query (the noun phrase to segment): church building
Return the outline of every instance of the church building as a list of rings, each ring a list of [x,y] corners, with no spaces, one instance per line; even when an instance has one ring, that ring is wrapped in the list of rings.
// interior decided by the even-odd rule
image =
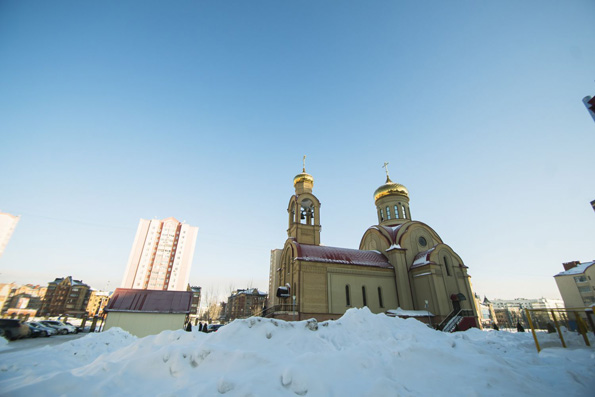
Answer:
[[[295,194],[289,199],[287,239],[282,250],[273,250],[271,255],[270,284],[268,311],[273,317],[292,320],[316,319],[320,321],[340,318],[349,308],[366,306],[374,313],[394,313],[423,314],[419,319],[441,329],[462,330],[479,325],[467,268],[460,257],[429,225],[411,219],[409,193],[405,186],[391,181],[387,170],[386,182],[374,192],[377,220],[377,224],[368,228],[363,235],[358,249],[339,248],[321,245],[321,203],[313,193],[314,178],[306,172],[304,164],[303,172],[294,177]]]

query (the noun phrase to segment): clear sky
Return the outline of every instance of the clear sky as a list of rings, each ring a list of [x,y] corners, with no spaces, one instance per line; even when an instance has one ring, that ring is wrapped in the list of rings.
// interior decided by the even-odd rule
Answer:
[[[392,180],[409,188],[412,217],[428,224],[466,261],[475,291],[490,298],[559,298],[553,275],[562,270],[562,262],[595,260],[595,214],[588,203],[595,198],[593,167],[595,125],[581,101],[585,95],[595,95],[595,2],[591,1],[287,1],[5,1],[0,1],[0,211],[23,216],[0,262],[0,282],[39,283],[70,275],[99,289],[119,287],[139,219],[174,217],[200,228],[190,281],[213,295],[248,286],[267,289],[270,249],[283,247],[287,226],[287,204],[293,192],[292,178],[301,171],[302,155],[307,155],[307,171],[315,177],[314,193],[321,201],[322,244],[356,249],[365,230],[377,222],[372,192],[386,180],[382,164],[388,161]]]

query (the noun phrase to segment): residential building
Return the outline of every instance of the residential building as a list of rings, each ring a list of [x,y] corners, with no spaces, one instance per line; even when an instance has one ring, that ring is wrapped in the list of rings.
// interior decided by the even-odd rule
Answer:
[[[55,316],[66,315],[70,317],[83,317],[87,315],[86,309],[91,293],[91,287],[80,280],[75,280],[70,276],[62,278],[57,278],[48,284],[47,290],[40,310],[38,313],[39,316]]]
[[[114,327],[118,327],[138,337],[142,337],[157,334],[165,330],[175,330],[182,329],[188,322],[193,293],[189,291],[174,291],[127,289],[117,288],[105,309],[106,315],[104,331]]]
[[[90,317],[98,316],[102,315],[105,307],[108,303],[111,295],[111,293],[106,291],[102,291],[92,290],[89,299],[86,310]]]
[[[2,302],[0,306],[2,317],[21,318],[27,318],[36,316],[37,312],[41,307],[42,301],[45,295],[47,288],[42,286],[29,284],[25,285],[19,285],[13,283],[9,284],[5,284],[1,287],[0,300]]]
[[[272,262],[270,280],[276,280],[276,296],[281,304],[275,306],[273,317],[298,320],[312,318],[323,320],[339,318],[349,308],[367,306],[374,314],[396,309],[430,311],[434,316],[423,316],[443,328],[453,320],[454,329],[463,330],[479,324],[467,267],[459,255],[427,224],[412,220],[409,193],[406,187],[391,180],[386,170],[386,183],[377,188],[373,195],[378,223],[368,228],[362,238],[358,249],[352,249],[326,246],[321,244],[321,203],[313,193],[314,178],[304,170],[293,179],[295,193],[290,198],[288,206],[288,235],[277,267]]]
[[[587,96],[582,100],[589,114],[593,119],[595,122],[595,97]]]
[[[563,263],[564,271],[554,276],[556,282],[566,308],[581,308],[595,305],[595,261],[581,263],[578,261]]]
[[[543,298],[531,299],[517,298],[512,300],[496,299],[492,299],[490,302],[493,308],[494,313],[496,317],[496,321],[499,327],[508,328],[515,328],[519,322],[526,328],[529,326],[526,314],[524,309],[559,309],[564,307],[563,301],[559,300]],[[544,311],[542,312],[533,312],[532,317],[535,327],[541,329],[545,329],[548,323],[554,320],[550,311]]]
[[[188,291],[192,292],[192,300],[191,304],[190,315],[191,319],[197,322],[199,312],[201,297],[201,290],[202,290],[200,286],[192,286],[188,285]]]
[[[270,308],[280,304],[280,300],[276,295],[276,290],[279,285],[279,281],[278,281],[281,258],[282,251],[284,250],[278,249],[271,250],[270,259],[269,281],[268,296],[267,307]]]
[[[254,315],[258,315],[263,311],[267,297],[267,293],[259,291],[257,288],[249,288],[247,289],[238,289],[229,296],[225,309],[225,317],[226,321],[231,321],[237,318],[243,318],[250,317]]]
[[[139,224],[122,283],[122,288],[144,289],[178,291],[186,291],[188,284],[191,266],[195,248],[198,228],[178,221],[172,217],[161,220],[149,220],[141,219]]]
[[[15,216],[8,213],[0,212],[0,257],[1,257],[20,219],[20,216]]]

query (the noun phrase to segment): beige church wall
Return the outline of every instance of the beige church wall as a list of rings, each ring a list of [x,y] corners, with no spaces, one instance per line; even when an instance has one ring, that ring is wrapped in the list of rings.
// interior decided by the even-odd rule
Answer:
[[[372,271],[358,270],[346,268],[334,267],[328,269],[328,278],[329,312],[335,314],[340,314],[353,307],[364,307],[362,287],[366,287],[366,302],[369,309],[375,313],[382,313],[390,309],[396,309],[398,305],[393,271]],[[346,305],[346,285],[350,286],[350,306]],[[381,287],[382,303],[382,308],[380,305],[378,293],[378,287]]]
[[[327,284],[326,267],[322,264],[301,264],[300,280],[298,285],[299,293],[297,299],[300,306],[300,311],[308,313],[327,313],[328,302],[327,301]]]
[[[365,250],[374,250],[382,252],[389,248],[386,238],[382,237],[378,231],[371,233],[367,233],[364,238],[364,239],[360,245],[360,249]]]
[[[440,288],[439,283],[435,283],[435,277],[428,271],[424,271],[417,274],[412,275],[413,281],[413,288],[415,292],[414,299],[415,297],[415,306],[416,310],[426,310],[425,303],[426,299],[428,302],[428,311],[435,315],[440,315],[444,312],[443,308],[444,304],[443,299],[437,297],[443,297],[443,294],[437,292],[435,288],[433,288],[434,284],[439,290]]]
[[[142,337],[157,334],[165,330],[175,330],[182,329],[184,325],[186,314],[137,313],[123,312],[109,312],[106,319],[104,330],[105,331],[113,327],[118,327],[138,337]]]

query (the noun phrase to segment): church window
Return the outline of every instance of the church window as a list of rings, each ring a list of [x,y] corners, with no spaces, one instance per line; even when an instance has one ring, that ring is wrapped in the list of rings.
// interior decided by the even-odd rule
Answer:
[[[381,287],[378,287],[378,293],[379,305],[382,309],[384,307],[382,298],[382,294]]]
[[[390,220],[391,218],[390,208],[388,205],[386,208],[387,219]]]
[[[380,218],[381,222],[384,221],[384,214],[382,209],[380,209]]]
[[[366,290],[365,286],[362,286],[362,294],[363,302],[363,306],[367,306],[367,303]]]
[[[395,219],[398,219],[399,217],[399,213],[398,206],[395,205],[394,208]]]
[[[346,306],[351,306],[350,297],[350,290],[349,285],[347,285],[345,286],[346,298]]]
[[[444,259],[444,263],[446,271],[448,276],[451,276],[450,267],[446,256],[444,256],[443,259]]]

